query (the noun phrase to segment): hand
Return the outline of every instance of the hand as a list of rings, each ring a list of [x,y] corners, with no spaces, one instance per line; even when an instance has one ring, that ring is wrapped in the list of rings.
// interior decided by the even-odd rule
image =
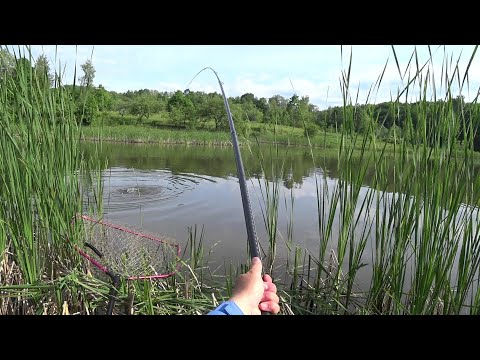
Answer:
[[[276,314],[280,311],[279,302],[276,285],[272,281],[270,275],[264,275],[262,281],[262,265],[261,261],[258,257],[254,257],[249,271],[239,276],[234,287],[232,296],[230,300],[235,302],[245,315],[261,315],[261,311],[272,312],[270,313]]]

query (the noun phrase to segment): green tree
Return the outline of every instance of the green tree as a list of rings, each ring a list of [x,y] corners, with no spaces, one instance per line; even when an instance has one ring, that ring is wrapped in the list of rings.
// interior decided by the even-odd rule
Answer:
[[[255,105],[257,109],[261,111],[263,115],[264,120],[268,111],[268,104],[266,98],[263,97],[259,99],[255,98],[254,101],[254,105]]]
[[[262,122],[263,120],[263,115],[262,111],[257,108],[252,101],[247,101],[249,102],[244,102],[241,104],[242,114],[241,120],[245,121],[254,122]]]
[[[47,87],[47,85],[49,89],[53,84],[54,75],[51,72],[49,64],[47,57],[43,54],[38,57],[38,58],[35,63],[34,70],[35,75],[40,86],[43,87]]]
[[[133,98],[130,103],[130,113],[138,117],[138,120],[141,120],[144,116],[147,120],[154,111],[157,104],[154,97],[147,93],[144,93],[140,95]]]
[[[300,118],[298,111],[299,98],[298,95],[294,94],[288,101],[287,105],[288,121],[288,125],[296,127],[299,125],[300,121],[299,122]]]
[[[213,118],[215,125],[215,130],[227,129],[228,125],[228,120],[224,102],[223,97],[216,93],[208,95],[206,101],[202,107],[198,110],[198,114],[202,119],[203,121],[207,121]]]
[[[268,99],[268,106],[267,115],[265,119],[265,123],[266,122],[281,124],[286,124],[286,108],[287,104],[286,99],[280,95],[276,95]]]
[[[169,99],[167,105],[167,109],[170,114],[170,121],[173,125],[178,126],[182,125],[185,127],[194,128],[196,125],[196,118],[192,115],[194,115],[194,106],[191,100],[181,91],[177,90]]]
[[[366,112],[368,111],[361,111],[361,112],[358,117],[358,120],[355,125],[356,127],[356,131],[363,134],[367,134],[369,130],[373,125],[374,127],[374,121],[371,115]],[[375,127],[372,128],[375,129]]]
[[[116,111],[123,117],[125,114],[130,113],[131,105],[132,107],[132,102],[133,100],[123,95],[116,97],[115,98],[113,108]]]
[[[240,103],[254,103],[255,99],[255,98],[254,94],[250,93],[244,93],[240,98]]]
[[[89,89],[80,91],[80,95],[75,102],[75,115],[78,123],[84,125],[89,125],[97,119],[99,115],[99,110],[95,93],[95,89]]]
[[[111,94],[100,84],[95,90],[94,94],[99,111],[103,112],[108,111],[112,109],[113,102],[113,98]]]
[[[104,100],[103,91],[104,91],[103,86],[100,90],[93,87],[66,85],[63,88],[70,92],[72,100],[74,103],[74,114],[78,123],[84,125],[91,125],[101,114],[99,107],[99,101],[101,106],[104,111],[104,106],[108,106],[108,96],[105,104]]]
[[[310,104],[309,98],[308,96],[304,96],[298,100],[297,105],[297,112],[299,119],[297,120],[301,123],[297,126],[304,126],[301,124],[306,123],[307,124],[314,123],[315,118],[314,109],[314,105]]]
[[[80,85],[89,87],[89,86],[93,85],[93,80],[95,76],[96,71],[91,60],[89,58],[85,63],[81,65],[81,68],[84,74],[83,76],[78,79],[80,81]]]
[[[310,123],[305,123],[304,128],[304,136],[307,137],[311,138],[316,135],[319,129],[318,125],[317,125],[313,122],[308,122]]]
[[[9,75],[13,74],[15,67],[15,60],[13,55],[6,49],[0,48],[0,80],[7,77]]]
[[[244,106],[245,104],[236,103],[233,99],[229,100],[229,105],[232,117],[236,131],[238,134],[243,136],[248,137],[251,131],[251,127],[250,122],[248,119],[248,115],[245,111]],[[225,106],[224,111],[226,115]]]

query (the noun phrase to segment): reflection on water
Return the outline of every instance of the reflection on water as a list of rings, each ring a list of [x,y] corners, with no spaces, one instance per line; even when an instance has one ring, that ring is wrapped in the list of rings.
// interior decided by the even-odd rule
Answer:
[[[175,174],[185,173],[193,175],[226,178],[231,176],[236,177],[236,167],[232,147],[219,147],[172,145],[142,144],[125,144],[105,143],[101,145],[90,143],[81,144],[89,154],[97,145],[100,152],[100,160],[102,164],[108,159],[108,167],[120,167],[139,170],[168,170]],[[280,153],[279,165],[284,161],[285,172],[283,179],[285,185],[302,184],[304,177],[309,176],[313,168],[310,152],[307,148],[284,149]],[[251,153],[247,147],[242,147],[242,157],[247,177],[261,174],[261,169],[259,158],[258,148],[253,148]],[[322,164],[322,168],[327,169],[328,175],[335,177],[336,169],[336,157],[326,158],[326,163]],[[274,155],[269,147],[264,147],[262,151],[266,163],[271,162]]]
[[[196,225],[205,227],[205,246],[212,249],[211,261],[245,261],[247,239],[244,216],[232,148],[184,146],[180,145],[172,146],[145,144],[124,144],[104,143],[100,149],[101,163],[109,162],[102,175],[104,187],[104,211],[107,218],[151,232],[174,237],[183,246],[187,241],[188,227]],[[283,149],[278,160],[268,147],[262,150],[265,164],[269,164],[273,161],[283,165],[285,172],[280,180],[283,186],[280,192],[280,205],[278,211],[278,235],[279,257],[284,253],[288,221],[291,211],[288,200],[292,192],[295,199],[293,212],[295,220],[293,231],[295,243],[316,253],[319,244],[315,176],[325,172],[329,177],[335,175],[337,165],[335,157],[322,159],[324,168],[314,168],[308,148]],[[244,147],[242,154],[257,232],[262,247],[268,247],[267,236],[262,214],[263,201],[257,177],[261,172],[259,154]],[[83,147],[89,153],[98,145],[84,142]]]
[[[233,152],[231,148],[137,144],[133,145],[103,143],[100,154],[103,163],[108,160],[102,176],[104,187],[104,209],[107,219],[151,233],[173,237],[184,249],[188,236],[188,228],[195,225],[204,226],[205,233],[204,244],[212,270],[223,264],[244,262],[247,255],[247,238],[244,217]],[[309,149],[300,148],[283,148],[277,158],[271,148],[262,149],[264,163],[269,170],[275,162],[279,169],[282,165],[284,170],[279,180],[266,173],[267,179],[282,184],[279,193],[277,246],[279,260],[284,259],[287,253],[287,235],[290,229],[295,245],[318,257],[320,247],[319,220],[317,202],[317,180],[325,175],[325,182],[319,186],[326,186],[331,197],[338,182],[338,167],[336,154],[315,153],[318,166],[314,168]],[[358,221],[350,229],[337,214],[332,220],[329,246],[335,246],[342,233],[338,229],[349,229],[348,236],[355,241],[366,237],[365,250],[360,262],[371,265],[374,260],[375,236],[377,225],[385,231],[391,233],[390,239],[394,239],[397,233],[394,221],[379,225],[374,222],[388,217],[389,205],[400,198],[389,191],[378,193],[371,187],[374,171],[372,166],[367,171],[353,210]],[[268,248],[268,237],[264,221],[265,201],[262,196],[257,176],[262,173],[257,149],[250,152],[244,147],[242,153],[253,214],[261,247]],[[372,266],[366,266],[361,268],[356,278],[361,286],[367,287],[372,275]],[[410,233],[404,228],[406,238],[421,237],[421,232]],[[97,144],[83,143],[87,155]],[[363,201],[371,195],[375,200],[363,208]],[[326,215],[333,198],[326,198]],[[400,200],[407,206],[408,195],[401,195]],[[408,279],[411,275],[412,267],[408,267],[404,275]],[[289,229],[289,221],[293,215],[293,226]],[[418,213],[420,222],[423,215]],[[412,206],[412,214],[417,210]]]
[[[173,174],[167,170],[138,170],[133,168],[113,167],[103,172],[104,194],[104,207],[105,215],[123,210],[129,210],[138,209],[142,206],[146,206],[148,203],[165,201],[169,199],[178,197],[185,192],[190,191],[196,187],[202,179],[208,181],[215,182],[215,180],[187,174]]]

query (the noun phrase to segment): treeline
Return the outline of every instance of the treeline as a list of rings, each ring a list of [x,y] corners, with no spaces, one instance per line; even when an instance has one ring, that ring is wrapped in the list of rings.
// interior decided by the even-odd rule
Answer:
[[[69,101],[68,108],[72,110],[78,123],[89,124],[94,119],[105,114],[111,107],[111,96],[101,85],[97,87],[93,86],[93,81],[95,70],[90,60],[86,61],[81,67],[83,74],[75,85],[64,85],[58,73],[52,72],[47,58],[44,54],[35,60],[29,54],[25,56],[13,55],[6,49],[0,48],[0,78],[4,86],[8,86],[6,93],[6,101],[11,103],[20,102],[16,99],[21,93],[34,95],[38,97],[52,91],[55,96],[49,98],[61,102]],[[7,106],[7,108],[17,111],[17,116],[21,121],[21,112],[29,109],[19,109]],[[48,107],[53,104],[43,104]],[[39,97],[37,101],[43,101]]]
[[[436,143],[443,130],[444,138],[449,138],[448,133],[455,132],[457,141],[463,141],[471,135],[474,139],[475,150],[480,150],[480,137],[476,130],[479,124],[480,107],[477,103],[465,103],[463,96],[433,102],[423,101],[412,103],[387,102],[378,104],[352,105],[333,107],[321,110],[311,103],[308,96],[299,97],[295,94],[287,98],[277,94],[267,99],[263,97],[257,98],[253,93],[246,93],[237,97],[228,97],[229,105],[238,131],[242,133],[252,123],[285,125],[304,129],[304,134],[314,135],[321,130],[337,131],[343,127],[353,132],[362,133],[372,133],[372,129],[379,138],[389,142],[405,140],[410,143]],[[173,128],[202,129],[221,131],[228,129],[228,121],[222,96],[218,93],[209,93],[194,91],[186,91],[164,92],[146,89],[121,93],[106,90],[102,85],[94,86],[95,68],[88,59],[81,67],[83,73],[78,79],[77,84],[64,86],[71,94],[71,98],[75,105],[75,115],[78,122],[88,126],[115,116],[121,119],[128,116],[136,119],[135,123],[155,126],[166,125]],[[13,61],[22,61],[26,70],[39,74],[41,86],[49,86],[58,91],[56,77],[52,75],[46,57],[42,55],[33,63],[24,58],[16,60],[6,50],[0,50],[0,73],[13,70]],[[439,132],[435,127],[446,117],[452,119],[451,125]],[[154,116],[159,120],[150,120]]]
[[[455,119],[450,126],[443,129],[444,138],[449,138],[448,133],[452,131],[457,134],[457,141],[463,141],[473,131],[475,150],[480,150],[480,139],[478,131],[480,108],[477,103],[466,103],[462,96],[452,98],[447,101],[439,100],[435,102],[423,101],[412,103],[386,102],[378,104],[352,105],[333,107],[320,111],[315,105],[311,104],[308,96],[301,97],[294,95],[287,99],[278,94],[269,98],[257,98],[251,93],[246,93],[241,96],[228,98],[233,118],[240,131],[250,123],[266,123],[302,128],[311,136],[321,130],[337,131],[344,127],[354,132],[367,134],[373,130],[378,138],[389,142],[405,140],[412,144],[427,142],[431,145],[441,133],[435,127],[445,118]],[[108,92],[108,101],[105,101],[105,90],[100,86],[95,90],[101,92],[104,96],[96,96],[104,102],[98,107],[104,107],[108,104],[107,110],[117,112],[121,117],[127,114],[136,117],[139,123],[150,118],[154,114],[161,114],[169,125],[176,128],[205,129],[208,123],[213,123],[215,130],[228,130],[228,123],[223,98],[220,94],[188,91],[162,92],[146,89],[122,93]]]

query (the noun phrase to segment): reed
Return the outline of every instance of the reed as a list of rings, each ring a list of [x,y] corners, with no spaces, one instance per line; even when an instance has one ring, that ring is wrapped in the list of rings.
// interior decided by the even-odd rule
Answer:
[[[343,100],[343,122],[335,135],[325,133],[304,139],[315,167],[320,169],[335,148],[337,159],[336,180],[329,179],[325,171],[315,172],[318,231],[318,248],[313,251],[303,249],[295,237],[295,189],[282,193],[282,181],[288,168],[282,158],[279,143],[291,137],[274,130],[268,156],[264,156],[261,136],[251,148],[249,138],[242,141],[261,164],[256,179],[263,222],[267,236],[262,249],[267,258],[265,270],[275,276],[283,314],[480,314],[480,232],[479,228],[480,180],[477,169],[478,157],[473,146],[480,119],[480,109],[475,98],[470,105],[457,100],[458,93],[468,89],[468,72],[478,48],[470,55],[468,68],[460,69],[458,60],[445,55],[438,75],[432,57],[422,63],[414,50],[407,68],[402,68],[392,47],[396,68],[405,85],[392,96],[391,108],[394,124],[391,144],[380,141],[376,125],[384,120],[375,117],[372,108],[367,105],[361,115],[370,120],[361,135],[357,131],[359,90],[352,90],[351,79],[352,54],[346,57],[346,66],[339,76]],[[152,136],[152,129],[124,130],[120,127],[80,128],[75,118],[71,94],[62,87],[60,71],[53,87],[47,86],[44,77],[35,73],[26,60],[33,61],[28,49],[23,53],[18,49],[13,70],[0,76],[0,245],[0,314],[98,314],[104,311],[111,286],[109,282],[90,273],[72,245],[81,241],[80,232],[71,222],[76,213],[87,212],[102,216],[102,186],[100,169],[104,168],[93,155],[86,158],[79,148],[81,138],[110,139],[129,142],[137,140],[183,142],[192,141],[193,133],[162,130]],[[243,265],[224,264],[224,275],[209,266],[210,251],[204,249],[204,229],[190,228],[180,271],[173,277],[160,281],[123,281],[117,292],[116,314],[204,314],[230,296],[236,277],[247,268]],[[200,144],[230,145],[228,134],[206,132],[194,140]],[[387,64],[370,89],[366,103],[374,98],[382,83]],[[280,238],[284,238],[288,254],[285,265],[276,257]],[[282,198],[285,206],[287,232],[285,237],[279,231]],[[416,105],[407,108],[406,123],[399,124],[401,104],[409,102]],[[373,167],[373,181],[366,187],[366,178]]]
[[[478,313],[478,284],[480,253],[479,249],[478,178],[474,163],[473,140],[478,127],[478,107],[475,99],[468,109],[455,109],[454,86],[462,91],[468,83],[468,66],[462,73],[457,61],[452,61],[445,55],[440,76],[434,74],[432,57],[422,65],[415,50],[407,68],[402,70],[396,61],[400,75],[410,73],[412,77],[403,78],[405,85],[392,100],[392,114],[398,114],[401,101],[414,102],[413,94],[419,94],[415,105],[407,115],[407,123],[393,131],[393,152],[387,151],[387,146],[378,140],[375,126],[381,119],[372,120],[362,137],[355,130],[359,89],[352,94],[350,82],[352,55],[347,59],[347,67],[341,74],[340,84],[344,101],[344,122],[339,130],[338,163],[338,180],[333,183],[329,182],[325,174],[316,179],[319,239],[318,254],[309,254],[307,268],[314,264],[315,277],[308,276],[300,281],[298,249],[293,249],[295,262],[289,293],[289,306],[294,311],[314,313],[442,314]],[[369,187],[363,185],[367,170],[371,166],[375,168],[373,184]],[[369,91],[369,97],[377,92],[382,82],[384,71]],[[358,275],[363,271],[371,280],[362,285]],[[311,151],[312,161],[320,166],[322,159],[315,156]],[[308,307],[298,306],[306,297],[310,299]],[[373,118],[373,114],[366,105],[366,116]],[[437,99],[435,94],[444,93],[443,99]],[[469,67],[473,60],[476,49],[469,59]],[[398,123],[398,116],[394,116],[394,125]],[[417,124],[411,125],[414,117]]]

